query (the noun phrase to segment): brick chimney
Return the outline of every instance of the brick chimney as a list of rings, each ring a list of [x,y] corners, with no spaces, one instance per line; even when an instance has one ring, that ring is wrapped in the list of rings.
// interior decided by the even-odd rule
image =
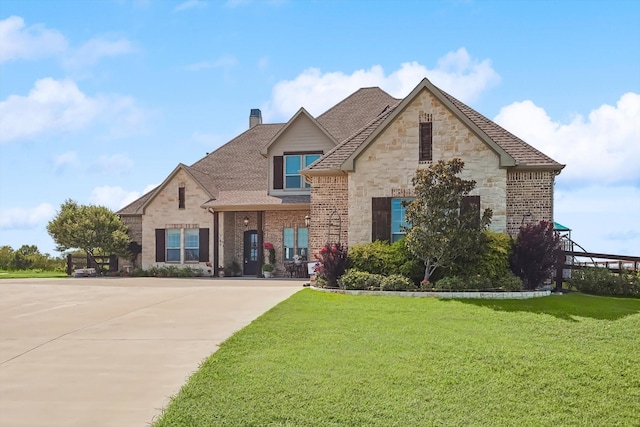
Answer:
[[[262,124],[262,120],[261,111],[260,109],[251,109],[250,114],[250,124],[249,122],[250,128],[251,128],[257,125]]]

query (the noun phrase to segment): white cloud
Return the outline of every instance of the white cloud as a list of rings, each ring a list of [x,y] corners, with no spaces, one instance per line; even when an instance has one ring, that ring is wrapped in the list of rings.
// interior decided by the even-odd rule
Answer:
[[[640,168],[637,163],[640,158],[640,94],[626,92],[618,101],[616,106],[604,105],[590,112],[587,119],[578,115],[569,123],[563,124],[551,119],[543,108],[537,106],[530,100],[514,103],[503,108],[494,120],[499,124],[549,156],[562,163],[567,165],[560,176],[563,181],[584,185],[591,183],[640,183]]]
[[[111,156],[101,156],[90,166],[90,172],[113,175],[114,174],[122,174],[130,172],[133,169],[134,163],[126,154],[116,154]]]
[[[12,16],[0,22],[0,63],[7,61],[20,59],[29,60],[57,55],[63,52],[67,49],[67,40],[61,33],[56,30],[49,29],[41,25],[33,25],[26,27],[23,18],[16,16]]]
[[[207,6],[207,2],[200,0],[187,0],[174,8],[174,12],[177,12],[191,9],[196,8],[203,8]]]
[[[78,159],[76,151],[69,151],[54,157],[54,163],[53,170],[55,173],[60,172],[67,168],[67,167],[74,166],[78,164]]]
[[[62,80],[56,80],[52,78],[44,78],[36,82],[33,88],[27,96],[11,95],[5,101],[0,101],[0,143],[10,141],[36,137],[40,135],[52,132],[69,132],[79,130],[95,122],[100,122],[119,132],[123,130],[136,130],[144,119],[144,112],[135,106],[133,98],[116,95],[101,95],[94,97],[88,96],[81,91],[74,82],[68,79]]]
[[[97,63],[101,58],[108,57],[117,56],[130,53],[134,51],[133,46],[130,41],[122,37],[111,40],[104,37],[97,37],[89,40],[79,47],[68,54],[63,60],[63,65],[68,68],[79,68],[91,66]]]
[[[36,227],[48,221],[55,216],[56,212],[55,208],[50,203],[43,203],[33,208],[18,208],[0,209],[0,229],[28,229]]]
[[[454,52],[450,52],[438,60],[437,68],[430,69],[416,62],[404,63],[396,70],[387,75],[379,64],[372,67],[368,70],[356,70],[351,75],[340,72],[322,73],[319,69],[309,68],[292,80],[279,82],[274,86],[271,102],[262,108],[267,121],[287,119],[301,107],[305,107],[312,115],[318,115],[358,89],[364,87],[378,86],[397,98],[405,97],[425,76],[437,86],[465,102],[471,101],[477,98],[481,92],[498,83],[501,77],[492,69],[490,60],[479,61],[471,58],[464,47]]]
[[[632,186],[612,186],[594,185],[585,188],[566,190],[556,190],[555,195],[554,216],[556,221],[572,229],[572,239],[587,251],[598,253],[640,255],[640,189]]]
[[[148,186],[141,192],[133,191],[128,191],[119,186],[101,186],[93,189],[90,198],[90,203],[98,205],[105,206],[114,211],[116,211],[126,206],[153,189],[158,186],[156,183]]]

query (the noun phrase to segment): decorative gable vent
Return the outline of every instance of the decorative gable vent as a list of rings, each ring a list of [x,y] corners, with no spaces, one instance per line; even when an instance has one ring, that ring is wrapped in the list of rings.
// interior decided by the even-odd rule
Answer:
[[[431,162],[433,157],[432,148],[432,133],[433,131],[432,114],[428,113],[420,112],[419,117],[419,162],[424,163]]]

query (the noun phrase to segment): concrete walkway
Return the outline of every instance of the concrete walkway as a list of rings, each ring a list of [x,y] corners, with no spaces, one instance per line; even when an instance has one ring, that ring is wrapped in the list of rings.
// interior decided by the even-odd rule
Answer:
[[[302,281],[215,279],[83,278],[70,279],[0,279],[0,426],[12,427],[31,426],[104,426],[148,426],[206,357],[217,350],[220,343],[270,308],[302,288]]]

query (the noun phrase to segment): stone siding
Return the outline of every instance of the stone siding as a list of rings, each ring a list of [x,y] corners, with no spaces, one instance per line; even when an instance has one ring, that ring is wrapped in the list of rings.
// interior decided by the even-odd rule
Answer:
[[[553,221],[553,191],[555,175],[555,171],[522,171],[512,170],[507,175],[507,231],[510,235],[514,236],[518,234],[519,228],[523,223],[532,223],[542,221]]]
[[[436,98],[425,89],[396,118],[387,128],[380,133],[367,149],[360,154],[355,163],[355,171],[349,174],[348,185],[349,203],[348,208],[349,224],[348,239],[351,244],[371,242],[372,223],[371,201],[372,197],[398,197],[397,194],[410,194],[413,187],[412,180],[417,168],[428,167],[431,162],[419,162],[419,116],[431,113],[433,125],[433,161],[446,160],[456,157],[461,158],[465,163],[465,168],[461,176],[466,179],[473,179],[477,182],[476,189],[470,194],[481,196],[481,211],[489,207],[493,212],[493,219],[491,227],[494,231],[505,232],[507,227],[507,210],[506,206],[507,176],[506,169],[500,169],[499,156]]]
[[[203,201],[209,198],[208,194],[183,170],[179,170],[170,182],[165,185],[146,206],[142,220],[142,268],[147,269],[153,266],[176,265],[176,263],[156,263],[155,258],[156,249],[155,234],[155,229],[164,229],[176,224],[186,224],[200,228],[209,228],[209,246],[210,262],[213,257],[213,216],[206,210],[200,207]],[[178,209],[178,189],[181,185],[185,187],[185,209]],[[179,266],[206,268],[205,263],[190,262],[186,264],[179,264]]]
[[[313,254],[317,254],[321,247],[328,242],[338,241],[344,244],[349,244],[349,228],[350,224],[348,179],[346,174],[336,176],[313,176],[311,191],[311,211],[310,215],[311,221],[309,233],[309,244]],[[333,213],[333,223],[330,228],[330,221]],[[340,217],[339,226],[336,215]]]

